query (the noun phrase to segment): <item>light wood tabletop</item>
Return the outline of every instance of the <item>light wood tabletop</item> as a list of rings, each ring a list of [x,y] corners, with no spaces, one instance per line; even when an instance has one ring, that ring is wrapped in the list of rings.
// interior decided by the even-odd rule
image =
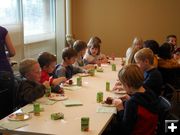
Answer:
[[[65,96],[69,97],[68,98],[67,100],[76,100],[81,102],[83,104],[80,106],[72,106],[66,107],[63,103],[63,101],[58,101],[52,105],[47,105],[43,104],[41,105],[44,109],[45,110],[40,113],[40,116],[36,116],[35,117],[33,113],[30,113],[31,118],[23,122],[27,124],[27,125],[20,128],[18,128],[12,131],[17,131],[21,133],[25,132],[41,134],[46,134],[69,135],[98,135],[102,134],[102,133],[108,124],[111,120],[113,115],[114,114],[109,112],[103,113],[97,112],[97,108],[101,106],[102,106],[102,104],[96,102],[96,98],[97,92],[102,91],[103,93],[104,100],[109,96],[118,96],[112,92],[110,92],[106,91],[106,81],[110,82],[110,89],[112,89],[117,79],[119,69],[121,68],[120,63],[120,58],[116,58],[113,62],[111,59],[111,64],[102,64],[103,72],[95,72],[95,76],[90,76],[82,77],[82,87],[77,87],[70,89],[65,90]],[[81,129],[81,117],[89,117],[90,121],[89,122],[89,131],[87,132],[82,132]],[[51,120],[51,113],[62,112],[64,115],[64,119],[60,120]],[[116,71],[112,71],[112,67],[111,65],[112,63],[117,65],[116,66],[117,70]],[[8,120],[8,116],[3,119],[0,122],[12,122]],[[73,76],[73,82],[76,82],[77,76]],[[47,97],[43,97],[42,100],[45,98]]]

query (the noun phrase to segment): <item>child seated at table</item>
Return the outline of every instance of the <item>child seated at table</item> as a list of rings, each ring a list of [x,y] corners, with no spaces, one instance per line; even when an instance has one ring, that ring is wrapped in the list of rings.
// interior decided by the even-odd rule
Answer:
[[[67,80],[66,77],[59,77],[55,78],[52,76],[49,75],[52,74],[55,69],[56,65],[56,56],[55,56],[52,54],[48,52],[44,52],[40,54],[38,58],[38,61],[40,65],[41,69],[41,76],[40,83],[42,83],[46,81],[49,81],[50,84],[52,89],[52,92],[60,93],[64,93],[63,92],[62,88],[59,87],[60,83],[65,82]]]
[[[173,57],[180,65],[180,48],[176,48],[174,52],[173,53]]]
[[[37,99],[43,96],[45,92],[45,89],[49,87],[49,82],[47,81],[45,81],[41,84],[39,83],[41,75],[41,70],[39,64],[36,60],[28,58],[21,61],[19,65],[19,71],[23,79],[20,83],[19,86],[17,93],[17,100],[18,107],[21,107],[36,100]]]
[[[159,100],[157,96],[150,90],[143,87],[144,76],[142,71],[137,65],[133,64],[130,64],[125,66],[119,71],[118,76],[121,83],[128,94],[131,94],[131,97],[124,102],[124,104],[123,104],[121,99],[114,99],[113,102],[117,109],[118,110],[117,115],[117,122],[112,125],[112,129],[111,134],[120,134],[127,135],[131,134],[148,135],[146,134],[151,135],[155,134],[156,129],[158,120]]]
[[[76,40],[73,45],[74,50],[77,52],[77,59],[73,65],[77,67],[79,67],[85,69],[85,70],[94,69],[94,65],[90,64],[86,65],[84,64],[83,57],[86,51],[87,47],[87,46],[86,42],[80,40]]]
[[[87,71],[81,68],[73,66],[74,62],[75,63],[77,56],[77,52],[72,48],[70,48],[66,47],[68,48],[64,48],[62,52],[62,59],[63,59],[61,63],[62,64],[60,64],[56,67],[55,74],[56,76],[61,77],[66,77],[68,79],[72,78],[73,75],[79,73],[83,73],[87,72]]]
[[[93,43],[94,44],[95,43],[100,45],[102,42],[100,38],[96,36],[94,36],[90,38],[88,42],[87,46],[91,45]]]
[[[139,66],[144,73],[144,78],[145,78],[144,82],[144,86],[149,88],[154,91],[157,96],[158,96],[162,93],[161,92],[163,81],[163,79],[160,72],[158,70],[153,64],[154,58],[154,54],[151,49],[147,48],[144,48],[140,50],[135,54],[134,58],[135,57],[136,64]]]
[[[97,64],[99,65],[103,63],[107,63],[108,61],[108,60],[105,55],[100,52],[100,43],[95,40],[96,41],[92,41],[88,43],[88,49],[85,54],[83,59],[85,64]]]

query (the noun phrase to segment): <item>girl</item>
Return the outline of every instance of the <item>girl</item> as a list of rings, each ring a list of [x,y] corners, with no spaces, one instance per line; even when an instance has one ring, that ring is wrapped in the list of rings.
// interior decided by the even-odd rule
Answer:
[[[83,59],[85,64],[87,65],[88,64],[96,64],[100,65],[102,63],[107,63],[108,61],[105,55],[100,53],[100,44],[99,44],[96,42],[92,42],[88,45],[88,49]]]

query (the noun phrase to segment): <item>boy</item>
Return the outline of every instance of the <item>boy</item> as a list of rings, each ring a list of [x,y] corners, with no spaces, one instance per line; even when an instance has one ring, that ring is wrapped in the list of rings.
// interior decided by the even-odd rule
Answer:
[[[49,75],[52,74],[55,69],[56,65],[56,58],[53,54],[46,52],[44,52],[40,54],[38,58],[38,61],[40,65],[41,69],[41,78],[40,83],[42,83],[46,81],[49,81],[51,88],[52,86],[52,91],[58,93],[63,93],[62,89],[59,86],[59,84],[66,81],[67,79],[64,77],[62,77],[54,78]]]
[[[135,55],[134,57],[137,64],[141,69],[144,73],[144,78],[145,78],[144,82],[144,86],[149,88],[155,92],[158,97],[160,95],[163,82],[163,80],[160,72],[153,66],[154,56],[154,55],[151,49],[147,48],[142,48],[144,49],[139,50]]]
[[[45,89],[49,87],[49,82],[47,81],[43,82],[43,84],[41,84],[39,83],[41,75],[41,70],[39,64],[36,60],[32,59],[28,58],[30,59],[25,59],[21,61],[19,67],[19,71],[21,75],[23,78],[22,82],[20,83],[19,88],[17,93],[17,97],[18,101],[17,101],[20,107],[21,107],[36,100],[37,99],[43,96],[45,92]]]
[[[117,115],[117,123],[115,123],[112,127],[112,134],[117,134],[130,135],[128,134],[137,135],[151,135],[155,134],[156,129],[158,120],[159,100],[159,99],[151,90],[143,88],[143,82],[144,80],[143,73],[139,67],[135,64],[130,64],[123,67],[122,68],[119,72],[118,76],[121,83],[123,87],[127,92],[129,94],[131,94],[131,97],[122,104],[122,101],[119,99],[114,99],[113,102],[117,109],[118,110]]]
[[[70,48],[64,48],[62,52],[62,57],[63,61],[62,62],[57,68],[55,72],[55,75],[59,77],[66,77],[68,79],[72,78],[73,75],[77,73],[82,73],[87,71],[85,70],[84,70],[78,67],[74,67],[73,65],[75,62],[77,57],[77,53],[74,49]]]
[[[83,61],[83,57],[85,53],[87,48],[87,44],[83,41],[79,40],[76,40],[73,45],[73,49],[77,52],[77,59],[73,65],[77,67],[78,67],[82,68],[86,70],[90,69],[94,69],[94,65],[91,64],[85,65]]]
[[[172,44],[173,45],[172,49],[173,47],[173,52],[175,48],[176,50],[177,44],[177,39],[176,35],[168,35],[166,38],[166,42]]]

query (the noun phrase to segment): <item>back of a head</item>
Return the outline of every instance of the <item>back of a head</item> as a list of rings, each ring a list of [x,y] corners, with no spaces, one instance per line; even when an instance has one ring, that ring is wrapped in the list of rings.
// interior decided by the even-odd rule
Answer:
[[[147,40],[145,41],[144,42],[144,48],[150,48],[153,52],[154,54],[158,54],[159,52],[159,45],[157,41],[153,40]]]
[[[87,48],[87,46],[86,42],[80,40],[76,40],[73,45],[74,50],[78,52],[79,52]]]
[[[141,87],[143,85],[144,77],[142,70],[135,64],[129,64],[125,66],[121,69],[120,70],[118,74],[119,79],[121,82],[122,83],[128,85],[128,87],[133,87],[131,88],[137,89]]]
[[[52,62],[56,62],[57,58],[56,60],[56,56],[48,52],[44,52],[40,53],[40,54],[38,58],[38,61],[40,65],[41,69],[42,68],[45,66],[49,66]]]
[[[157,55],[161,58],[166,59],[171,59],[172,57],[172,45],[168,43],[165,43],[161,45],[159,49],[159,55]]]
[[[67,47],[63,49],[62,52],[62,59],[65,60],[66,58],[69,59],[73,57],[76,57],[77,56],[77,52],[72,48]]]
[[[152,65],[153,65],[154,57],[153,51],[151,49],[147,48],[143,48],[138,51],[136,53],[134,57],[135,57],[135,60],[145,61],[146,59],[150,61],[148,62]]]
[[[32,69],[34,65],[38,63],[36,60],[29,58],[28,59],[24,59],[20,62],[19,67],[19,71],[21,75],[21,76],[25,77],[26,73],[30,72]]]

